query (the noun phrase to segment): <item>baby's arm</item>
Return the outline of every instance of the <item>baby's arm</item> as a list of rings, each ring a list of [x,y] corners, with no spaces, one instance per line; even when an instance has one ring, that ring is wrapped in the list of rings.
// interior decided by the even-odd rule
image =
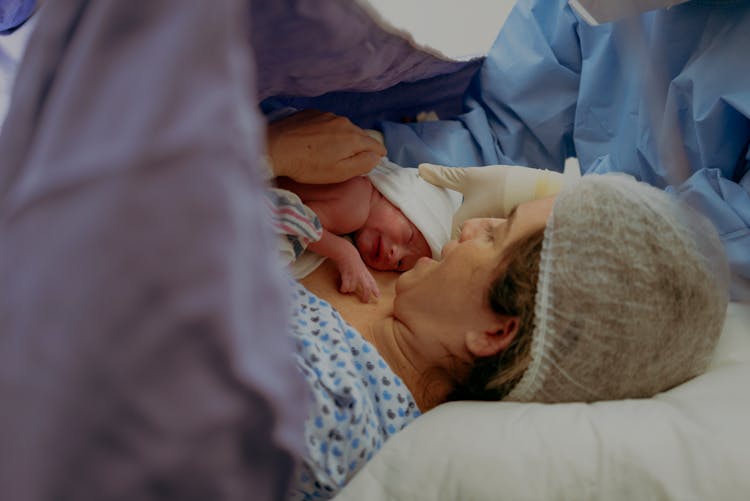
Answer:
[[[355,246],[344,238],[336,235],[323,228],[323,234],[321,240],[308,244],[308,249],[331,259],[337,264],[341,277],[340,292],[345,293],[357,293],[362,302],[367,302],[372,298],[376,298],[380,295],[376,282],[364,263]]]
[[[279,187],[296,193],[306,205],[316,213],[323,227],[338,235],[354,232],[363,226],[369,213],[373,188],[369,178],[359,176],[341,183],[322,185],[313,185],[298,183],[286,178],[276,180]]]
[[[364,177],[356,177],[345,182],[329,185],[306,185],[283,179],[279,181],[281,187],[297,193],[305,204],[316,213],[323,227],[323,235],[320,241],[309,244],[307,248],[316,253],[329,258],[335,262],[341,275],[341,293],[356,292],[364,303],[380,296],[376,283],[353,244],[338,235],[352,233],[363,226],[368,216],[373,189],[370,180]]]

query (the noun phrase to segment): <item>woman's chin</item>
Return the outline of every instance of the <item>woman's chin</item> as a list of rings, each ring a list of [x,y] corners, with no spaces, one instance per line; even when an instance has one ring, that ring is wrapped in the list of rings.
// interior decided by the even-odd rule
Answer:
[[[395,289],[397,294],[405,289],[409,288],[410,284],[419,280],[420,277],[429,272],[429,270],[438,262],[430,257],[423,256],[418,259],[414,267],[400,274],[395,283]]]

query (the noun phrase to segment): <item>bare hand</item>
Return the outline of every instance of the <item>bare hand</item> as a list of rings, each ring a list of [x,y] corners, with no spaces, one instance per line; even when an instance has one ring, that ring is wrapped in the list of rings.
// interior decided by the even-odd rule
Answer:
[[[268,150],[275,176],[287,176],[300,183],[321,184],[341,182],[359,175],[365,174],[372,170],[387,152],[384,146],[346,118],[329,113],[312,110],[306,110],[269,124],[268,129]]]

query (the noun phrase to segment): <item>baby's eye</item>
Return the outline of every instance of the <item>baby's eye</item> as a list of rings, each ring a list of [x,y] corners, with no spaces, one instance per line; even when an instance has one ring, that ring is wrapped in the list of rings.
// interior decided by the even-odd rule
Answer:
[[[403,259],[400,259],[397,264],[397,268],[398,270],[402,270],[403,264]]]

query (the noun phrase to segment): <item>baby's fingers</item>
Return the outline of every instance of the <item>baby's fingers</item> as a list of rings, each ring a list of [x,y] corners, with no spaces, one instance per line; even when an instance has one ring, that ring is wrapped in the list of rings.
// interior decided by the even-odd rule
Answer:
[[[346,274],[342,274],[341,281],[340,292],[346,294],[350,293],[355,292],[356,288],[356,284],[355,280],[353,280],[351,276]]]
[[[372,276],[368,273],[366,277],[364,277],[360,285],[359,293],[361,301],[365,303],[372,301],[377,301],[380,295],[379,288],[378,290],[377,284]]]

